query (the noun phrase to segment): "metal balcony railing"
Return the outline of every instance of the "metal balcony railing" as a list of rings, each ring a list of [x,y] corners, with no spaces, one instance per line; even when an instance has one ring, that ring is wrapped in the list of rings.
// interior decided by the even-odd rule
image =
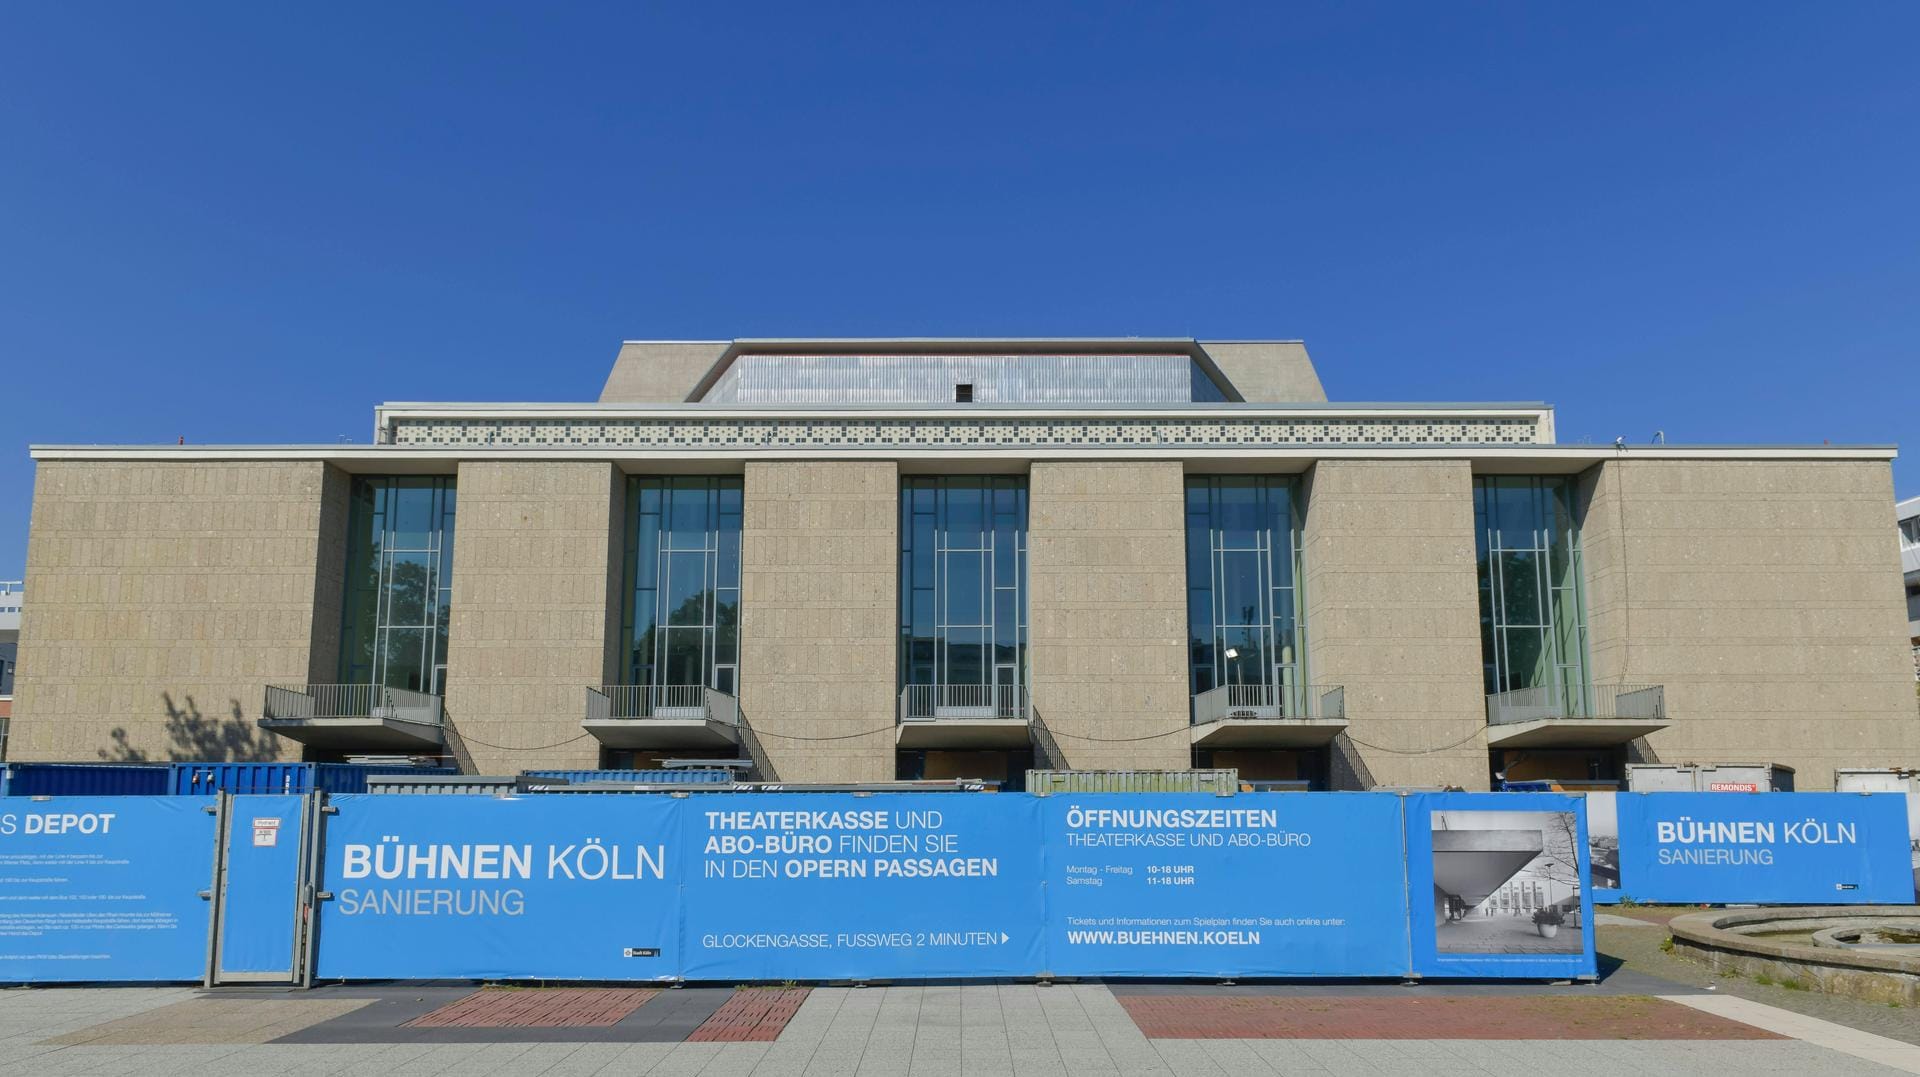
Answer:
[[[914,722],[963,719],[1028,719],[1026,694],[1023,686],[1004,684],[944,684],[940,685],[909,685],[903,688],[900,699],[899,721]]]
[[[303,687],[267,686],[263,716],[267,719],[349,719],[392,720],[437,726],[442,724],[442,697],[426,693],[370,684],[311,684]]]
[[[1540,685],[1486,696],[1488,725],[1503,725],[1550,719],[1592,719],[1665,720],[1664,687],[1658,685],[1596,684]]]
[[[730,726],[738,724],[739,712],[737,699],[733,695],[699,685],[640,685],[636,686],[605,686],[587,689],[587,720],[698,720],[718,722]]]
[[[1224,720],[1324,719],[1345,720],[1344,687],[1332,685],[1268,684],[1222,685],[1193,697],[1193,722],[1197,725]]]

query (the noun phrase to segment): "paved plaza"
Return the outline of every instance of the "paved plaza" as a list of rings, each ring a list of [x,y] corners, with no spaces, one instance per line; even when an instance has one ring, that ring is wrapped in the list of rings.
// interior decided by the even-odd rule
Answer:
[[[1602,986],[993,984],[769,989],[477,989],[467,984],[205,992],[189,988],[47,988],[0,991],[0,1074],[196,1074],[564,1075],[609,1074],[1233,1074],[1603,1075],[1920,1073],[1920,1048],[1736,997],[1672,985],[1675,995],[1644,994],[1652,984],[1625,974]]]

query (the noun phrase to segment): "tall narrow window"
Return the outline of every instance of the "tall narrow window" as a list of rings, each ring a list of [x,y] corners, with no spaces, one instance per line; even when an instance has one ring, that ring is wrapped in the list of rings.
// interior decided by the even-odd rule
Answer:
[[[916,476],[903,479],[900,510],[900,650],[898,667],[907,719],[966,715],[1013,718],[1026,716],[1026,562],[1027,484],[1024,476]]]
[[[738,617],[740,594],[741,479],[734,477],[637,477],[629,479],[626,534],[626,591],[623,610],[623,648],[626,684],[667,689],[709,688],[731,695],[738,695]]]
[[[1304,630],[1299,586],[1297,479],[1287,476],[1191,476],[1186,483],[1187,566],[1190,688],[1194,697],[1228,685],[1247,698],[1236,703],[1289,709],[1297,714],[1304,705]]]
[[[451,588],[456,483],[452,477],[414,476],[356,476],[350,487],[349,532],[340,665],[342,682],[441,694],[446,661]]]
[[[1572,481],[1564,476],[1480,476],[1475,479],[1476,537],[1485,688],[1489,695],[1526,691],[1539,695],[1538,704],[1563,709],[1572,717],[1588,714],[1585,664],[1587,647],[1580,548],[1572,503]]]

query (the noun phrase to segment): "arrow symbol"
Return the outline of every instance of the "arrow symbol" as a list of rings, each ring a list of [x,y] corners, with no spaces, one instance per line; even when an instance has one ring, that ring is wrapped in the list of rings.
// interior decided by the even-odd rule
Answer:
[[[1009,937],[1006,933],[1002,932],[1000,936],[1000,942],[1005,943],[1009,941]]]

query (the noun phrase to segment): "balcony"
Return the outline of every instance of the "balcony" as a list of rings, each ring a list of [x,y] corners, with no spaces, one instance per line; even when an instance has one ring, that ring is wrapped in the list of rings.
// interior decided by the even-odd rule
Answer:
[[[267,686],[261,728],[311,747],[334,750],[439,750],[444,743],[442,699],[436,695],[370,684],[312,684],[299,687]]]
[[[650,686],[607,686],[587,689],[584,728],[607,747],[632,750],[735,748],[739,741],[739,706],[735,696],[699,685],[654,685]]]
[[[897,746],[904,749],[1020,749],[1030,744],[1028,703],[1024,686],[1008,684],[949,684],[945,685],[907,685],[902,691],[899,704]]]
[[[1486,696],[1489,748],[1586,748],[1615,747],[1663,729],[1670,725],[1664,709],[1664,687],[1658,685],[1576,684],[1520,689]]]
[[[1216,749],[1272,748],[1293,749],[1320,747],[1329,743],[1348,726],[1344,710],[1344,686],[1281,684],[1240,684],[1221,686],[1194,696],[1191,738],[1192,746]]]

